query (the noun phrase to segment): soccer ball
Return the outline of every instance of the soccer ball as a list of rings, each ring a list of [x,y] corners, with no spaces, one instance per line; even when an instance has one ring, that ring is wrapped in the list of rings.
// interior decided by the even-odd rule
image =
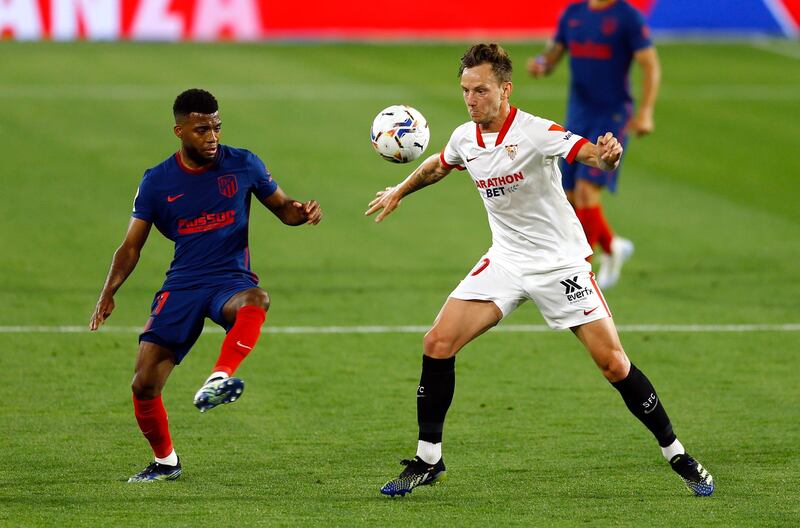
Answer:
[[[421,113],[412,107],[404,105],[394,105],[386,108],[377,114],[372,124],[370,136],[373,148],[382,158],[395,163],[405,163],[417,159],[425,150],[429,142],[430,134],[427,121]]]

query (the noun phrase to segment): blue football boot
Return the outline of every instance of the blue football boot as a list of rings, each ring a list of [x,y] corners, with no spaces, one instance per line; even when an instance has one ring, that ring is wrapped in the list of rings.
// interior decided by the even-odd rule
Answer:
[[[412,460],[402,460],[401,464],[406,466],[399,476],[386,483],[380,490],[382,494],[392,497],[396,495],[403,496],[419,486],[436,484],[445,478],[446,471],[443,459],[441,459],[435,464],[429,464],[425,462],[416,455]]]
[[[205,412],[219,405],[235,402],[242,395],[244,388],[244,384],[243,380],[233,377],[228,378],[214,378],[207,381],[197,392],[194,397],[194,404],[201,412]]]
[[[177,465],[173,466],[158,463],[154,461],[148,465],[145,469],[128,479],[128,483],[163,481],[175,480],[179,478],[182,472],[179,458]]]
[[[670,460],[670,464],[672,468],[683,480],[688,489],[693,492],[696,496],[708,496],[712,494],[715,488],[713,478],[709,472],[698,462],[687,453],[683,454],[677,455]]]

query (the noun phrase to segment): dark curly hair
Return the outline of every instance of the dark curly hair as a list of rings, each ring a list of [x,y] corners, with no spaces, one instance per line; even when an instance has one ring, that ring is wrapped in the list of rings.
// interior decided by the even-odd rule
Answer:
[[[201,89],[193,88],[180,93],[176,98],[173,105],[173,114],[175,117],[182,116],[187,116],[192,113],[211,114],[218,111],[218,103],[215,97],[207,91]]]
[[[465,52],[461,59],[458,75],[460,78],[465,69],[475,67],[485,63],[491,64],[493,72],[499,83],[506,82],[511,82],[512,76],[512,63],[506,51],[499,45],[495,43],[488,44],[480,43],[472,46]]]

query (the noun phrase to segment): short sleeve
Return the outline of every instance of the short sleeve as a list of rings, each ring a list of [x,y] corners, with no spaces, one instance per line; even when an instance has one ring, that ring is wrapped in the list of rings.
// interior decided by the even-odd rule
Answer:
[[[628,32],[629,45],[634,52],[653,46],[649,28],[642,14],[637,9],[632,9],[629,25]]]
[[[138,188],[134,199],[132,217],[152,223],[155,218],[155,201],[153,194],[152,186],[148,177],[150,171],[146,171]]]
[[[555,156],[564,158],[568,163],[572,164],[580,149],[588,140],[567,130],[563,127],[555,122],[544,120],[542,125],[537,125],[535,130],[532,130],[533,139],[539,151],[544,155],[548,157]]]
[[[461,170],[465,170],[464,162],[460,155],[457,151],[455,147],[457,132],[454,132],[448,142],[442,150],[440,154],[440,161],[443,167],[449,170],[456,169]]]
[[[262,160],[253,153],[251,163],[251,169],[253,176],[253,184],[252,191],[256,198],[262,201],[274,193],[278,187],[277,183],[274,181],[269,171]]]
[[[556,43],[560,44],[566,48],[568,47],[567,38],[567,17],[568,13],[566,9],[561,15],[558,21],[556,32],[554,39]]]

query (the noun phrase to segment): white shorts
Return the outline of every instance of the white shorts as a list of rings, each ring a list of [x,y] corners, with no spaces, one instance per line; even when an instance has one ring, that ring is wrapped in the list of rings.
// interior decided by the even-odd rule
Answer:
[[[531,299],[537,306],[550,328],[557,329],[571,328],[589,322],[611,316],[610,311],[596,283],[589,263],[583,260],[556,270],[540,273],[526,272],[510,261],[489,253],[485,255],[449,296],[460,300],[491,300],[498,306],[504,317],[508,315],[527,299]]]

